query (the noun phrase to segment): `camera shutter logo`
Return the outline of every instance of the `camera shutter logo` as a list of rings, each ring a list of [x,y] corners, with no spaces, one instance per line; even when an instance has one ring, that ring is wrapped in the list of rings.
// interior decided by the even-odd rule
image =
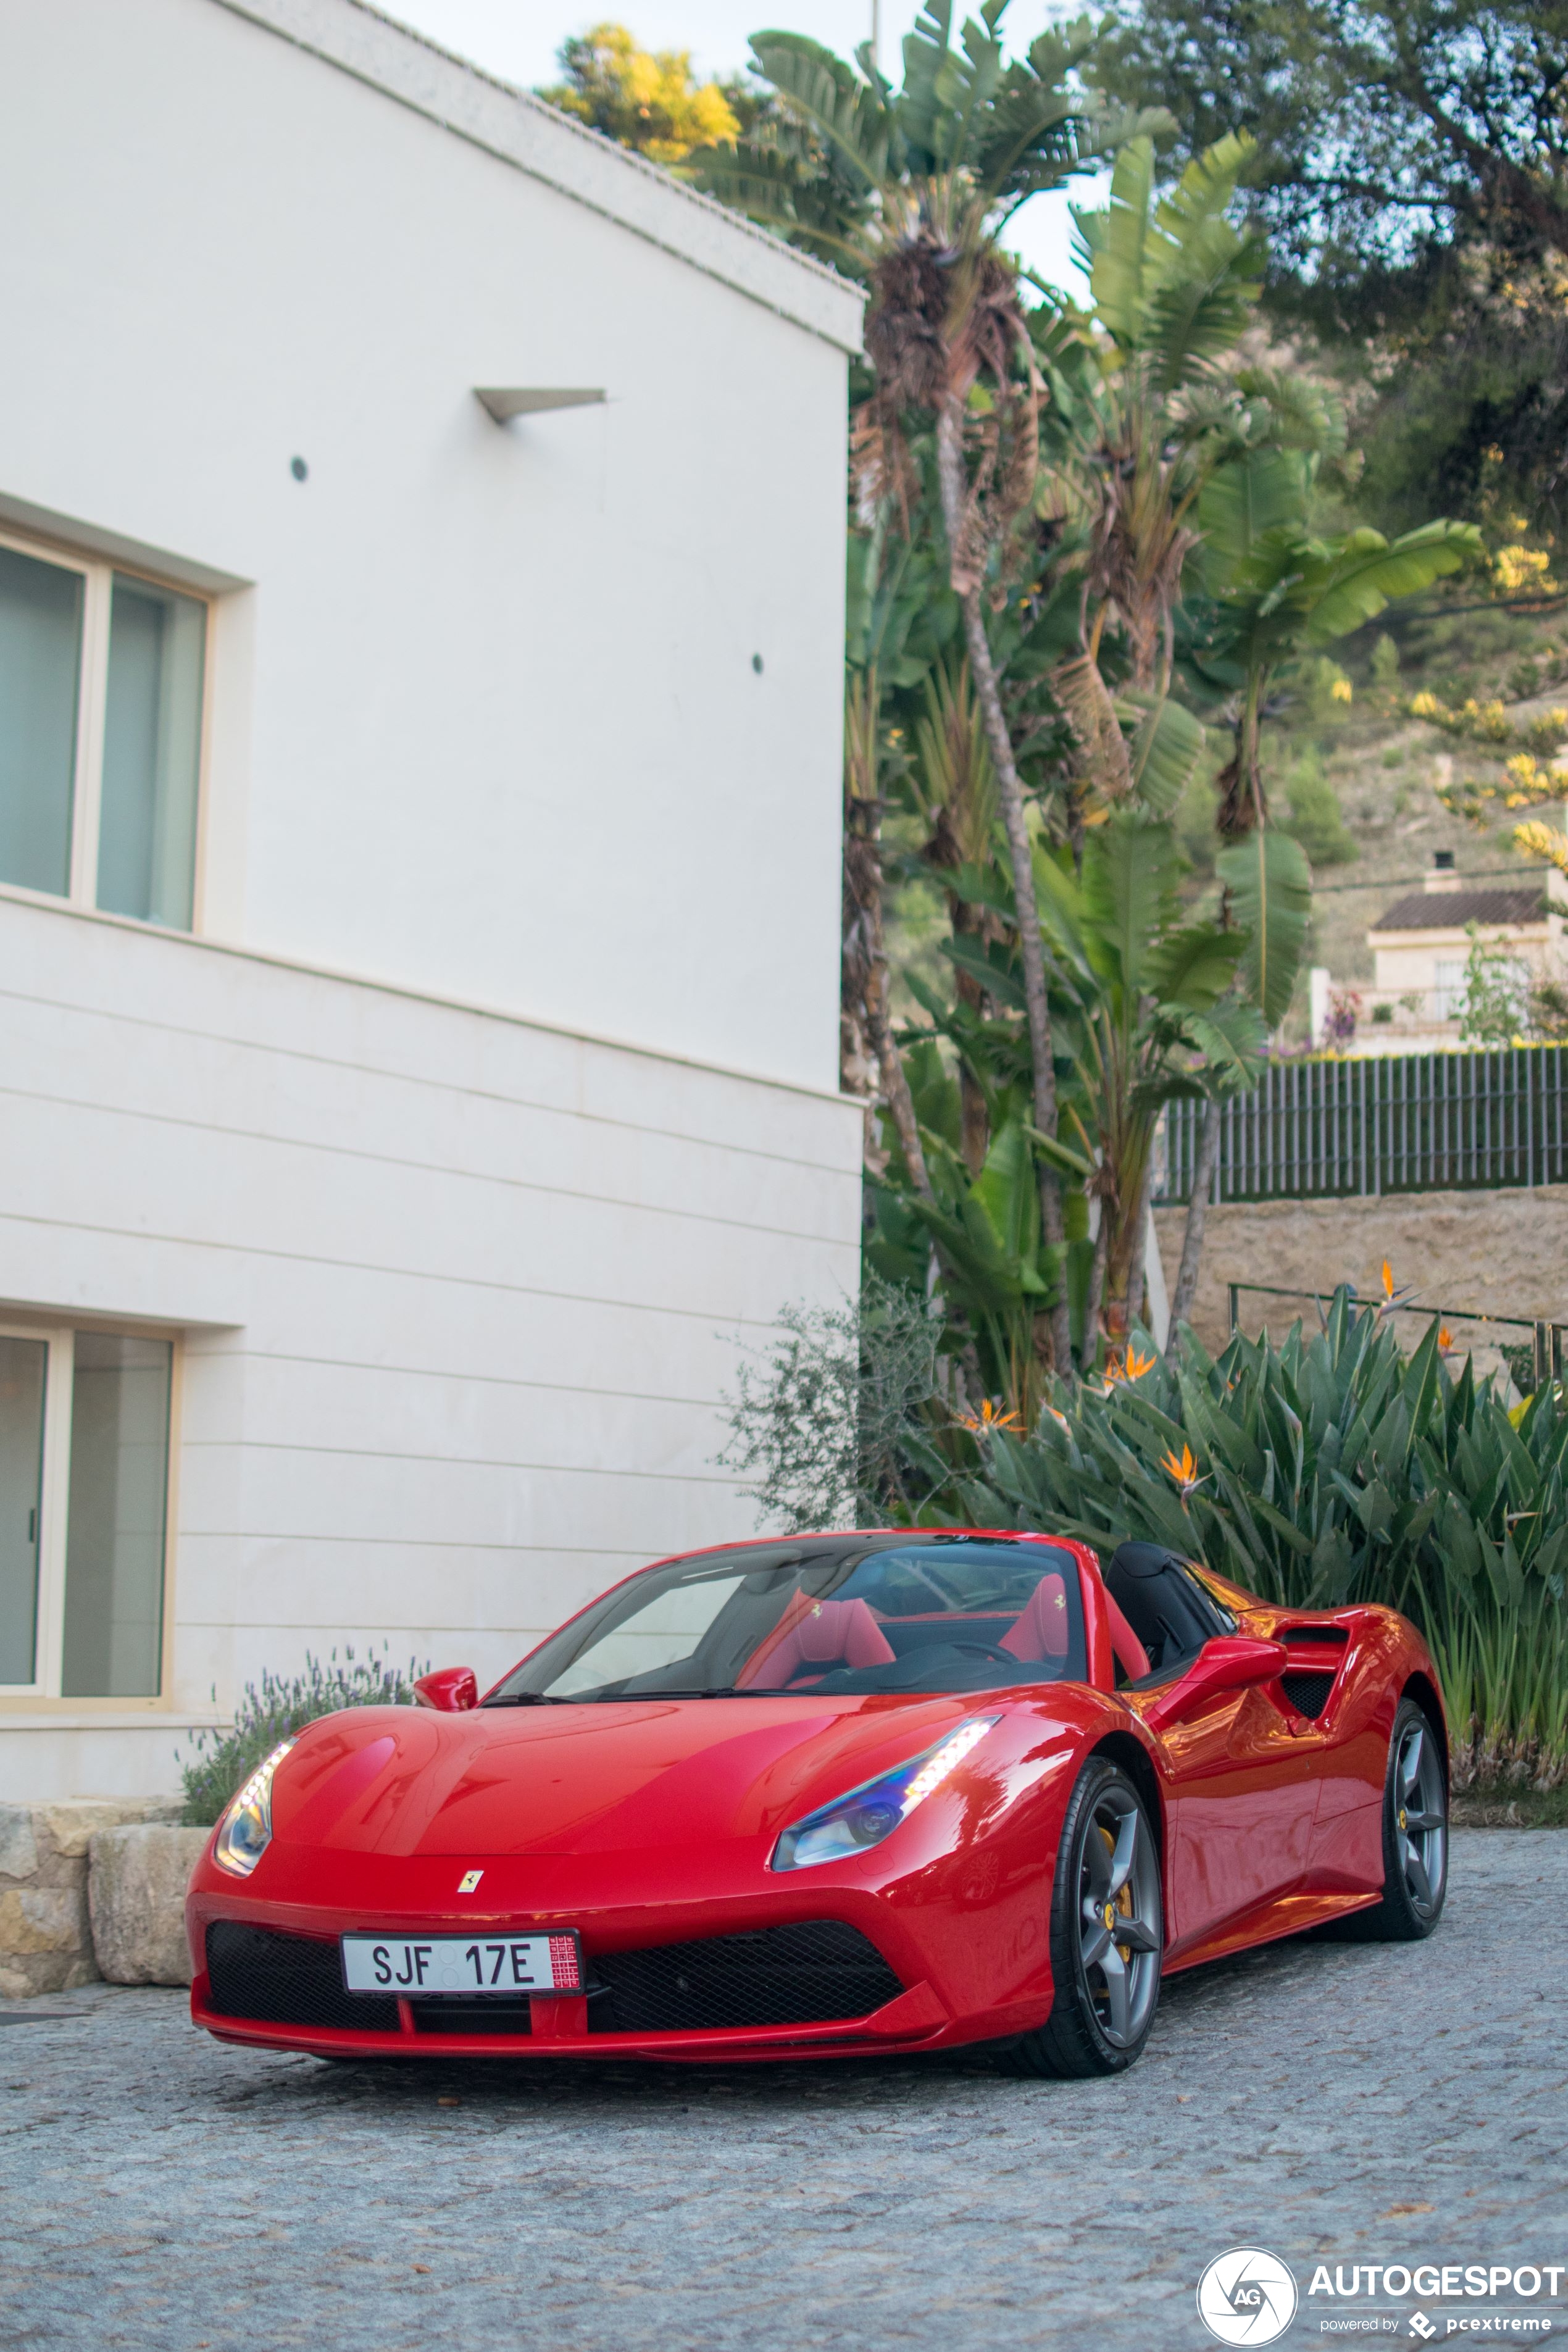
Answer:
[[[1226,2346],[1265,2346],[1275,2342],[1290,2324],[1297,2311],[1298,2293],[1293,2273],[1279,2258],[1263,2249],[1237,2249],[1218,2256],[1204,2272],[1197,2289],[1197,2313],[1212,2336]]]

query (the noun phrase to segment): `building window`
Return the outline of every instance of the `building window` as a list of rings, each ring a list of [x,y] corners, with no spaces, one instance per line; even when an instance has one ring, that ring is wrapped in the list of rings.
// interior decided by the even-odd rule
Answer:
[[[202,600],[100,563],[7,540],[0,541],[0,881],[181,929],[193,924],[207,608]]]
[[[161,1689],[174,1344],[165,1339],[97,1330],[26,1330],[0,1328],[0,1690],[66,1698],[156,1697]]]

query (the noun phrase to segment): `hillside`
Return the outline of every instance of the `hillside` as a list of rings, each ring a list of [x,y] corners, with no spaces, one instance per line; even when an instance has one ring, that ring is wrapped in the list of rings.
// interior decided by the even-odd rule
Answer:
[[[1419,887],[1438,850],[1450,850],[1459,875],[1520,880],[1533,869],[1512,845],[1512,828],[1528,811],[1491,803],[1479,823],[1444,805],[1443,792],[1463,800],[1467,786],[1506,788],[1505,765],[1520,744],[1457,737],[1408,713],[1409,703],[1428,695],[1448,709],[1500,703],[1510,739],[1568,706],[1568,614],[1514,614],[1494,608],[1404,619],[1363,632],[1339,664],[1322,661],[1278,715],[1268,740],[1268,783],[1276,814],[1301,839],[1314,867],[1314,907],[1309,963],[1328,966],[1338,987],[1371,979],[1373,966],[1365,930],[1402,888]],[[1201,896],[1212,867],[1213,793],[1206,779],[1195,781],[1181,807],[1181,829],[1194,865],[1192,888]],[[1289,1043],[1303,1043],[1308,1027],[1305,971],[1285,1031]],[[1470,605],[1485,592],[1477,585],[1454,600]]]

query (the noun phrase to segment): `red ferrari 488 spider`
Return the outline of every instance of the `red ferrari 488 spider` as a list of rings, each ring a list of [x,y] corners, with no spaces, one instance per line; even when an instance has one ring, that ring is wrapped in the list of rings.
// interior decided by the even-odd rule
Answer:
[[[920,1530],[820,1535],[741,1544],[665,1561],[629,1577],[547,1639],[483,1699],[465,1670],[426,1675],[418,1707],[357,1708],[314,1722],[275,1751],[231,1801],[194,1876],[188,1904],[195,2021],[229,2041],[338,2055],[539,2053],[734,2061],[989,2043],[1017,2072],[1079,2075],[1125,2069],[1146,2042],[1163,1973],[1331,1921],[1364,1936],[1415,1939],[1432,1931],[1446,1894],[1447,1769],[1444,1713],[1430,1657],[1406,1621],[1373,1605],[1313,1613],[1270,1605],[1154,1545],[1124,1543],[1105,1566],[1076,1541],[1021,1534]]]

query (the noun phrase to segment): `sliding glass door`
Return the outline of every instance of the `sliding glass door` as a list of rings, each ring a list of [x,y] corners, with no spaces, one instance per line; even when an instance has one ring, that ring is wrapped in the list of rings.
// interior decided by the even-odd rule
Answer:
[[[37,1645],[44,1464],[45,1409],[48,1346],[44,1340],[0,1335],[0,1685],[29,1685],[35,1682]]]

